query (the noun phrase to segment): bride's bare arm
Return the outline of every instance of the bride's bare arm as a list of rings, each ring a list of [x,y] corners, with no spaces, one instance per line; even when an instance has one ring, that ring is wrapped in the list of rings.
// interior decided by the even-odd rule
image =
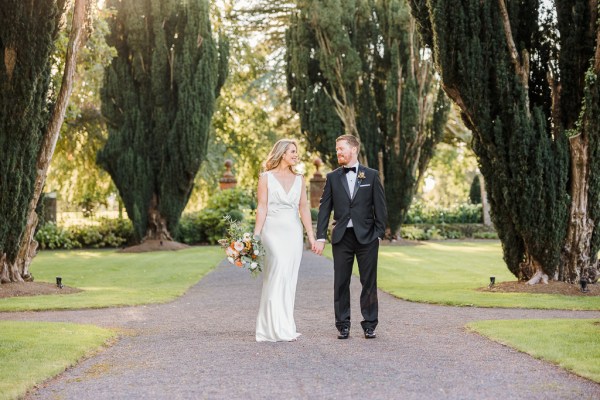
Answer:
[[[267,178],[266,173],[260,175],[258,183],[257,194],[257,203],[256,218],[254,232],[255,235],[260,235],[265,222],[267,211],[268,194],[267,187]]]
[[[311,248],[315,240],[312,223],[309,202],[308,204],[307,196],[305,188],[305,182],[303,178],[303,185],[302,187],[299,208],[301,220],[304,226],[307,233],[308,238]]]

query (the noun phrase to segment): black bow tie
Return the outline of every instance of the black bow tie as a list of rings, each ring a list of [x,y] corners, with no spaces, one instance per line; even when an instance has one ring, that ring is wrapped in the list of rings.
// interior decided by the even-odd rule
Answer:
[[[356,173],[356,167],[343,167],[343,173],[346,174],[351,171],[355,173]]]

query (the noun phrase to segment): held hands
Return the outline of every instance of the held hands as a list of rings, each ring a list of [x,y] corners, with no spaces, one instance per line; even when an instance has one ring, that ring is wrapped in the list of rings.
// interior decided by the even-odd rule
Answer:
[[[322,255],[325,244],[325,242],[321,241],[313,241],[312,246],[312,251],[316,254],[318,255]]]

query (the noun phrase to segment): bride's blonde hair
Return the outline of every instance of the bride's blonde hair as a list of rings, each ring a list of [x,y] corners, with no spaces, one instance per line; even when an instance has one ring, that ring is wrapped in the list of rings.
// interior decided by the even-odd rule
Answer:
[[[265,164],[265,171],[273,170],[278,167],[282,160],[283,156],[289,147],[290,145],[294,145],[298,150],[298,145],[295,139],[281,139],[275,143],[275,144],[268,155]],[[296,172],[291,164],[289,168],[292,173],[296,174]]]

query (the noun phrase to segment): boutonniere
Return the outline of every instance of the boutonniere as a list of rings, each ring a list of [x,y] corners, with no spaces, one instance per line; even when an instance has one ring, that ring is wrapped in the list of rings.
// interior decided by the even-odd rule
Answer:
[[[362,180],[366,178],[365,173],[364,175],[364,171],[360,171],[357,176],[358,181],[359,180]]]

